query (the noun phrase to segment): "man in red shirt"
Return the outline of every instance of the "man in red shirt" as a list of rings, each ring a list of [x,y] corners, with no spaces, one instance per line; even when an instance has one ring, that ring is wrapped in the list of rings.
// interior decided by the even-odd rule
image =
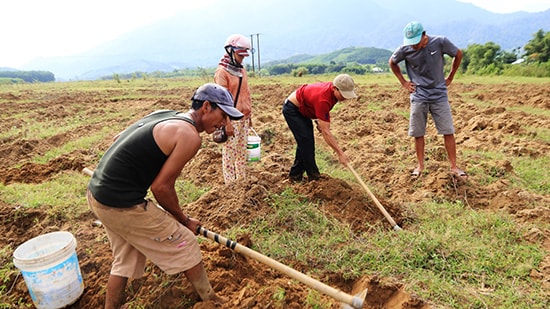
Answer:
[[[322,82],[302,85],[288,96],[284,103],[282,111],[286,121],[295,138],[297,145],[294,163],[289,172],[289,179],[292,181],[301,181],[305,171],[309,181],[320,179],[320,173],[315,160],[315,144],[312,119],[315,119],[318,128],[327,144],[335,151],[338,156],[339,161],[343,164],[347,164],[350,160],[340,148],[335,138],[330,131],[330,111],[336,103],[351,99],[356,98],[355,87],[353,79],[348,74],[340,74],[331,82]]]

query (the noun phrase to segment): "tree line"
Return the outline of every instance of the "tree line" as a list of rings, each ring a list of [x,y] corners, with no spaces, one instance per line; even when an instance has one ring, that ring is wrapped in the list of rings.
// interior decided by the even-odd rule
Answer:
[[[52,72],[46,71],[0,71],[0,78],[5,79],[10,79],[14,83],[21,82],[21,81],[29,83],[38,82],[51,82],[55,81],[55,76]]]
[[[484,44],[472,44],[463,50],[464,54],[461,66],[461,71],[466,74],[483,75],[500,75],[523,76],[550,77],[550,32],[545,32],[541,29],[534,34],[532,39],[523,47],[523,54],[520,47],[515,48],[511,51],[505,51],[501,49],[499,45],[493,42],[489,42]]]

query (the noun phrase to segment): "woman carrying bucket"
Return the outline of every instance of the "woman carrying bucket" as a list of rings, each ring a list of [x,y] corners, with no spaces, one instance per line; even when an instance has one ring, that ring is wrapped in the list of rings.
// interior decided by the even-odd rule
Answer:
[[[228,137],[222,148],[222,167],[225,184],[228,184],[237,180],[246,178],[246,165],[247,155],[248,133],[251,126],[251,99],[246,70],[242,64],[244,58],[248,56],[251,45],[250,39],[240,34],[233,34],[227,38],[224,46],[225,52],[219,63],[214,76],[214,82],[227,88],[234,98],[235,107],[245,116],[239,120],[227,120],[225,130]]]

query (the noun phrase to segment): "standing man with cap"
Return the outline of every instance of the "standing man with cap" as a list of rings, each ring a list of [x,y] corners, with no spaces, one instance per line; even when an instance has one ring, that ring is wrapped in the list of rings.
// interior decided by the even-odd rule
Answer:
[[[214,76],[214,82],[227,88],[233,96],[235,100],[235,107],[245,115],[241,120],[228,120],[226,124],[225,131],[228,136],[227,141],[223,144],[222,153],[222,169],[225,185],[246,177],[246,165],[248,134],[251,123],[251,97],[246,70],[242,64],[245,57],[249,56],[249,51],[251,47],[251,42],[249,38],[239,34],[233,34],[227,38],[224,46],[225,52],[219,63]]]
[[[454,135],[455,131],[453,123],[447,88],[452,82],[462,59],[462,51],[453,44],[450,40],[443,36],[428,36],[421,23],[414,21],[407,24],[404,30],[404,38],[403,45],[395,50],[389,60],[389,66],[401,84],[410,94],[410,113],[409,136],[415,137],[415,147],[418,164],[411,173],[412,177],[419,177],[424,169],[425,136],[428,114],[431,114],[438,132],[444,136],[444,143],[450,163],[450,172],[459,177],[466,178],[467,174],[456,166],[456,144]],[[444,70],[444,57],[445,53],[453,58],[450,73],[445,77]],[[398,64],[405,59],[405,66],[410,82],[405,79]]]
[[[234,108],[231,94],[224,88],[215,84],[205,84],[197,89],[192,98],[191,109],[186,113],[169,110],[162,110],[151,113],[122,131],[100,160],[88,185],[87,198],[91,210],[101,221],[109,238],[114,259],[107,285],[105,308],[119,308],[124,302],[124,291],[129,278],[141,278],[144,273],[146,258],[170,275],[183,272],[203,301],[211,300],[217,303],[223,302],[212,289],[202,262],[202,257],[195,233],[202,222],[183,213],[175,188],[175,183],[186,163],[194,157],[201,145],[200,132],[211,133],[225,124],[227,117],[234,119],[242,118],[243,114]],[[157,203],[146,198],[147,192],[149,187]]]
[[[302,181],[304,172],[306,173],[309,181],[319,179],[321,176],[315,160],[315,144],[312,119],[316,120],[317,128],[321,133],[325,141],[336,153],[340,162],[345,165],[349,162],[348,158],[338,145],[336,139],[330,131],[330,112],[336,103],[351,99],[356,98],[355,87],[353,79],[348,74],[340,74],[331,82],[322,82],[302,85],[288,96],[284,103],[282,111],[286,121],[295,138],[297,145],[294,162],[289,173],[289,179],[295,182]]]

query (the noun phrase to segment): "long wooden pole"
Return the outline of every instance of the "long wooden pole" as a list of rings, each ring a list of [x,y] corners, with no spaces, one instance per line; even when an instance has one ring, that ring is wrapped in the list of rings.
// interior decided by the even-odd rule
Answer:
[[[363,188],[365,190],[375,203],[376,205],[385,217],[396,231],[402,230],[400,226],[398,225],[397,224],[391,216],[382,205],[363,181],[361,178],[349,163],[346,164],[346,165],[354,175],[359,182]]]
[[[210,231],[200,226],[199,226],[196,232],[207,238],[215,241],[239,253],[256,260],[279,271],[284,274],[303,283],[312,288],[354,308],[361,309],[367,292],[366,290],[358,295],[353,296],[324,284],[304,274],[277,261],[259,253],[249,248]],[[348,306],[344,306],[344,308],[351,308]]]

